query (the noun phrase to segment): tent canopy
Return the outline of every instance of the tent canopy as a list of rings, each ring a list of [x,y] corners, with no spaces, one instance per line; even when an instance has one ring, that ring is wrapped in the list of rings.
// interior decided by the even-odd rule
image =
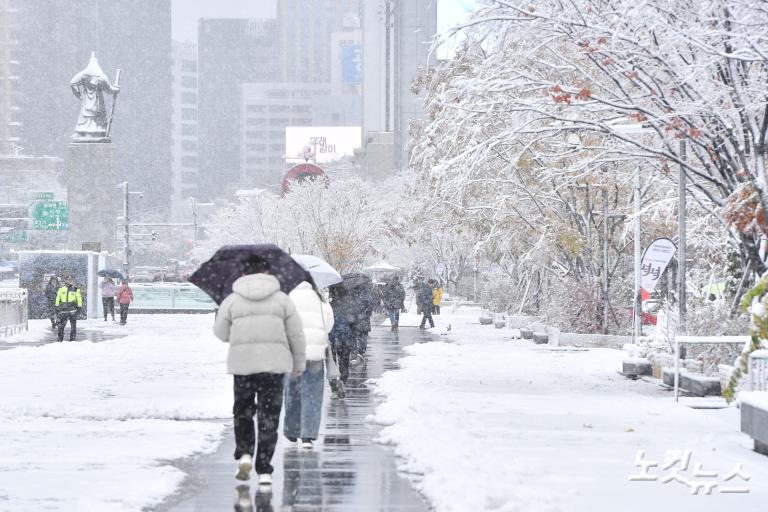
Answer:
[[[370,266],[365,268],[364,270],[370,272],[392,272],[399,271],[400,269],[388,263],[384,260],[380,260],[380,261]]]

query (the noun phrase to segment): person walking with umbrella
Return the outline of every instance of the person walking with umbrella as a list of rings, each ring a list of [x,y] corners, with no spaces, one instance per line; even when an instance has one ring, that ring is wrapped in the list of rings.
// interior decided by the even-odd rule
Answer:
[[[110,313],[113,321],[115,321],[115,296],[117,288],[111,277],[106,277],[101,285],[101,290],[103,310],[104,320],[106,322],[108,318],[108,313]]]
[[[246,481],[255,465],[260,486],[271,486],[273,468],[271,463],[278,437],[277,431],[283,399],[283,375],[290,373],[292,378],[298,379],[305,370],[306,360],[305,338],[301,319],[294,304],[280,286],[292,277],[285,275],[283,269],[272,269],[269,261],[253,253],[240,262],[240,275],[231,285],[232,292],[223,299],[214,324],[214,333],[221,340],[228,343],[227,371],[234,376],[234,400],[233,411],[236,448],[234,454],[238,467],[236,478]],[[235,247],[221,250],[189,280],[204,287],[217,276],[220,281],[227,278],[221,273],[214,273],[217,268],[232,267],[237,255],[246,251]],[[228,284],[224,284],[206,289],[216,299],[225,295]],[[253,418],[255,413],[258,420],[258,443]],[[283,277],[282,284],[271,272]],[[295,264],[305,276],[305,271]]]
[[[285,399],[284,435],[294,444],[301,437],[303,448],[312,449],[314,441],[318,438],[322,409],[326,357],[329,349],[328,336],[334,324],[333,311],[314,285],[305,280],[289,294],[301,318],[306,344],[306,368],[302,375],[297,378],[286,378]]]

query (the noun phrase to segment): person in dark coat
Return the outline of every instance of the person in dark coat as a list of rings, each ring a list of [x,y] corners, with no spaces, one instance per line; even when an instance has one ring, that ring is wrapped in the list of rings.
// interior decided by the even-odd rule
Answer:
[[[339,290],[331,293],[331,304],[334,314],[334,325],[329,335],[329,339],[333,353],[338,363],[340,379],[343,384],[346,384],[349,376],[349,370],[350,356],[353,346],[353,335],[345,316],[338,304],[334,299],[338,297]]]
[[[48,312],[51,323],[51,328],[56,329],[58,321],[57,319],[56,302],[56,298],[60,285],[58,278],[56,276],[52,276],[47,284],[44,292],[47,302]]]
[[[393,274],[387,282],[383,290],[382,302],[391,322],[391,330],[395,332],[399,330],[399,318],[400,310],[404,309],[405,293],[403,285],[401,284],[399,276]]]
[[[416,301],[419,308],[423,315],[419,329],[425,329],[426,320],[428,320],[430,324],[430,328],[434,328],[434,322],[432,317],[433,295],[433,281],[422,281],[418,286],[416,290]]]
[[[352,335],[352,342],[351,358],[364,360],[367,347],[367,338],[372,326],[370,321],[376,302],[372,282],[368,276],[358,273],[354,273],[343,276],[343,282],[333,286],[335,299],[332,303],[335,312],[337,308],[344,315]]]

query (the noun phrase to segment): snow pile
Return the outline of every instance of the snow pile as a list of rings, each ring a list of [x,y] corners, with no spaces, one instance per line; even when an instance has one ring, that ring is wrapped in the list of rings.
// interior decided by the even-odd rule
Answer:
[[[574,350],[534,345],[528,341],[510,340],[508,332],[478,325],[476,310],[438,316],[440,325],[453,324],[447,335],[454,343],[429,343],[407,347],[400,370],[390,371],[374,382],[376,393],[384,399],[373,419],[384,426],[380,441],[394,445],[404,471],[439,512],[496,511],[626,511],[686,509],[721,510],[725,499],[733,500],[731,506],[751,507],[768,497],[768,488],[762,484],[768,477],[768,462],[752,452],[750,440],[739,432],[738,411],[733,408],[721,410],[696,410],[673,403],[668,393],[647,382],[627,380],[617,374],[623,352],[609,349]],[[638,451],[643,449],[651,460],[663,460],[669,450],[691,449],[695,463],[702,462],[705,469],[727,473],[739,461],[752,477],[752,495],[690,496],[690,489],[681,483],[631,482],[628,477],[641,471],[633,464]],[[667,473],[654,468],[659,477]]]
[[[135,511],[156,504],[175,490],[185,475],[165,461],[211,452],[218,446],[224,426],[220,419],[231,415],[231,378],[225,374],[226,346],[211,335],[212,315],[133,315],[127,326],[91,321],[78,322],[85,328],[102,327],[106,334],[129,334],[125,337],[98,343],[86,341],[26,347],[0,352],[0,388],[4,389],[0,409],[0,503],[1,510],[94,510]],[[37,326],[29,334],[30,339],[40,338]],[[175,421],[192,419],[209,421]]]

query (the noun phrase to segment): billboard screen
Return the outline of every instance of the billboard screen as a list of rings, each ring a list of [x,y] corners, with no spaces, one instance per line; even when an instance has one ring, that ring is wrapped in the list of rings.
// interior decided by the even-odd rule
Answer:
[[[361,127],[286,127],[286,156],[288,161],[296,163],[306,161],[316,163],[325,163],[334,161],[354,154],[354,150],[361,148]]]

